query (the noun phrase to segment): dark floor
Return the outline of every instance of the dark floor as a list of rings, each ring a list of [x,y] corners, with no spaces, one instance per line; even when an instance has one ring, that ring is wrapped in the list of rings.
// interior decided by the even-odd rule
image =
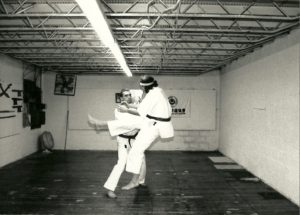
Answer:
[[[73,151],[56,151],[50,154],[43,153],[35,154],[15,163],[11,164],[0,169],[0,214],[102,214],[106,215],[121,214],[156,214],[160,215],[167,214],[227,215],[231,214],[248,215],[299,215],[299,208],[249,173],[242,169],[236,169],[233,164],[231,169],[217,169],[215,165],[227,167],[228,163],[217,163],[210,158],[223,156],[217,152],[147,152],[147,186],[128,191],[121,191],[119,186],[116,191],[119,197],[115,200],[106,198],[102,186],[111,170],[117,158],[117,152]],[[120,187],[129,181],[129,174],[124,173],[120,181]]]

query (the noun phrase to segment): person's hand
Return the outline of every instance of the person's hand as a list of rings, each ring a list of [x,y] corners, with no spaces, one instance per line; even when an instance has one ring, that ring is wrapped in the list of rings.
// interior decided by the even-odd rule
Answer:
[[[122,101],[121,104],[122,105],[127,107],[128,108],[129,108],[129,104],[125,101]]]
[[[126,113],[124,112],[128,112],[128,108],[124,105],[118,105],[118,108],[117,108],[119,112]]]

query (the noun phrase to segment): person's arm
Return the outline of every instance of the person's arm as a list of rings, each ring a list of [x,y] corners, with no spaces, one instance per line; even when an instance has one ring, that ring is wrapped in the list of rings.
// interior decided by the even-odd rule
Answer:
[[[128,107],[133,109],[137,109],[139,105],[140,104],[136,104],[132,103],[127,105],[129,106]]]
[[[140,116],[140,115],[137,110],[137,109],[124,106],[125,105],[119,105],[118,108],[119,111],[125,113],[134,114],[132,115]]]
[[[137,110],[137,109],[132,108],[128,108],[127,111],[129,113],[137,116],[141,116],[140,115]]]
[[[127,108],[131,108],[136,109],[138,108],[139,104],[130,103],[124,102],[122,102],[121,105],[123,105],[127,107]]]

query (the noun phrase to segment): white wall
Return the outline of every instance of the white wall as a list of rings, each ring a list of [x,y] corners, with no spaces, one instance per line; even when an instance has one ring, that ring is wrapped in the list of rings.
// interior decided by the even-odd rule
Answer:
[[[46,124],[45,129],[51,131],[54,137],[56,149],[64,149],[65,141],[67,111],[68,107],[68,97],[53,95],[54,88],[55,74],[47,73],[44,78],[46,80],[44,85],[45,101],[47,105],[46,116]],[[210,131],[190,130],[192,131],[176,131],[175,138],[171,141],[160,141],[151,147],[152,150],[207,150],[205,151],[216,150],[218,147],[218,119],[217,121],[217,129]],[[93,130],[75,129],[68,129],[67,134],[67,149],[109,150],[113,150],[116,149],[116,143],[115,139],[110,137],[107,131],[97,133]],[[160,86],[165,89],[184,89],[188,90],[190,89],[209,90],[216,89],[217,93],[217,98],[219,98],[219,72],[213,72],[208,74],[196,77],[190,77],[158,76],[156,77]],[[76,90],[85,89],[98,89],[111,91],[112,95],[118,90],[122,88],[138,88],[139,77],[130,78],[123,76],[77,76],[77,83]],[[109,107],[111,110],[111,119],[113,116],[113,107]],[[217,108],[219,104],[217,101]]]
[[[1,135],[0,142],[0,167],[24,157],[37,151],[37,138],[40,133],[40,129],[30,130],[29,126],[28,128],[23,128],[22,113],[15,112],[16,118],[0,119],[1,133],[4,133],[8,135]],[[12,86],[7,92],[11,98],[14,94],[10,89],[23,89],[23,74],[24,66],[22,62],[11,58],[4,55],[0,55],[0,82],[5,85],[4,88],[6,88],[8,83],[12,83]],[[10,99],[5,96],[0,97],[1,110],[7,109],[6,103],[10,108],[13,103]],[[22,102],[18,102],[18,104],[22,104]]]
[[[221,75],[220,138],[220,151],[231,158],[236,161],[271,186],[299,205],[299,41],[300,35],[299,30],[295,30],[290,34],[284,37],[280,38],[249,55],[233,63],[225,68]]]

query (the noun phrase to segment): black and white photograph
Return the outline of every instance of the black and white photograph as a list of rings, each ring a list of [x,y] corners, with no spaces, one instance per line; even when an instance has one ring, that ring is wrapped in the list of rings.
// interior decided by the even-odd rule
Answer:
[[[300,75],[300,0],[48,0],[0,0],[0,215],[208,215],[299,215],[300,211]]]
[[[74,96],[75,95],[76,83],[76,75],[70,75],[60,74],[56,74],[55,85],[54,93],[55,95],[59,95]]]
[[[121,100],[122,94],[118,92],[119,93],[115,93],[115,103],[121,103]]]

